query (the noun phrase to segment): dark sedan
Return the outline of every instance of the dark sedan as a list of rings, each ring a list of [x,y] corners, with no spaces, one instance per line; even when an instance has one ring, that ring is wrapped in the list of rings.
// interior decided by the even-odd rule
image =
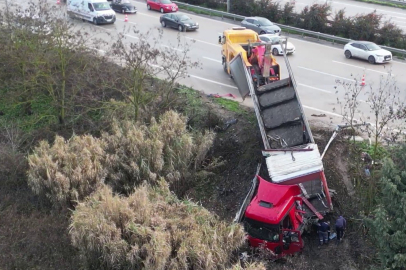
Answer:
[[[190,17],[184,14],[174,13],[169,13],[171,14],[166,14],[161,16],[160,18],[160,22],[163,27],[170,27],[178,29],[180,31],[196,30],[200,27],[198,23],[193,21]]]
[[[137,11],[136,7],[135,6],[131,4],[129,0],[112,0],[112,2],[110,5],[113,10],[116,11],[123,13],[136,13]]]

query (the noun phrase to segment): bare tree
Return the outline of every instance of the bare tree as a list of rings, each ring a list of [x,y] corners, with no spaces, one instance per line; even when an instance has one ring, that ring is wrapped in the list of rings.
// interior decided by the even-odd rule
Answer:
[[[132,42],[128,43],[126,34],[121,33],[112,46],[113,55],[120,60],[124,70],[129,76],[120,77],[123,88],[117,90],[121,91],[124,97],[133,106],[134,120],[138,120],[140,111],[153,102],[160,107],[167,107],[170,102],[170,98],[178,80],[187,76],[188,69],[199,67],[199,63],[191,60],[189,56],[190,46],[187,42],[182,43],[180,35],[178,35],[176,46],[167,46],[163,47],[161,43],[163,32],[159,28],[157,32],[157,37],[153,37],[156,30],[150,30],[145,33],[142,33],[134,28],[128,30],[137,36],[137,42]],[[152,89],[148,89],[148,82],[150,82],[156,77],[162,80],[158,87],[152,83]]]

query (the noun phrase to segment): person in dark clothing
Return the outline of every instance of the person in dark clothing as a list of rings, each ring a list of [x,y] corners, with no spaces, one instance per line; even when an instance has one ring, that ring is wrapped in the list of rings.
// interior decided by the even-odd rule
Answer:
[[[339,217],[336,221],[335,228],[336,226],[337,240],[338,241],[342,241],[343,236],[346,228],[346,220],[342,217],[344,216],[339,216]]]
[[[330,227],[330,223],[325,221],[324,221],[320,223],[319,222],[318,227],[319,243],[320,245],[327,244],[328,244],[329,239]]]

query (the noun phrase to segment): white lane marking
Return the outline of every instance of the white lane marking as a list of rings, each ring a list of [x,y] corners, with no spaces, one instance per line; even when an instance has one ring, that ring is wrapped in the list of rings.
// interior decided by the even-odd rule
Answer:
[[[239,89],[237,87],[230,85],[222,83],[208,79],[194,75],[190,74],[184,74],[190,77],[198,79],[209,82],[223,86],[235,89]],[[150,66],[156,67],[160,69],[163,69],[163,67],[158,65],[149,63]]]
[[[132,22],[128,21],[126,23],[132,24],[136,25],[137,23]],[[117,19],[116,20],[118,21],[125,22],[125,20]]]
[[[159,17],[154,16],[146,14],[141,12],[137,12],[137,14],[138,14],[149,17],[157,19],[159,19]]]
[[[378,11],[382,12],[384,14],[391,13],[395,14],[404,15],[404,13],[390,11],[388,10],[376,8],[372,8],[364,6],[350,4],[339,2],[334,1],[330,1],[330,2],[335,4],[347,6],[356,7],[363,9],[375,10]],[[310,6],[310,4],[303,3],[299,2],[296,2],[296,4],[305,5]]]
[[[354,65],[349,64],[336,61],[333,60],[333,62],[340,64],[349,66],[362,69],[369,71],[375,72],[387,75],[390,73],[388,72],[384,72],[378,71],[371,69],[366,68]],[[394,74],[391,75],[394,76]]]
[[[203,43],[214,46],[218,47],[222,47],[220,45],[213,43],[207,42],[202,40],[194,39],[196,38],[187,37],[186,38],[191,40],[194,41]]]
[[[182,49],[171,47],[167,45],[161,44],[160,46],[171,49],[171,50],[182,51],[184,51]]]
[[[189,76],[194,78],[209,82],[223,86],[235,89],[239,89],[237,87],[230,85],[222,83],[215,81],[200,77],[195,75],[189,74]]]
[[[303,107],[308,109],[324,113],[325,114],[327,114],[338,117],[343,117],[342,115],[338,114],[323,110],[308,106],[304,105],[303,106]]]
[[[221,63],[223,62],[217,59],[214,59],[209,57],[205,57],[203,56],[202,58],[212,61],[219,63]]]
[[[307,68],[300,66],[297,67],[303,69],[310,71],[318,73],[325,75],[331,76],[334,77],[343,79],[349,81],[355,81],[357,80],[351,79],[350,79],[343,77],[327,73],[319,71],[312,69]]]
[[[322,89],[310,86],[300,83],[298,83],[298,85],[313,89],[319,91],[327,93],[332,94],[332,92],[327,90]]]
[[[139,37],[126,34],[123,35],[129,37],[131,38],[138,39],[139,39]]]

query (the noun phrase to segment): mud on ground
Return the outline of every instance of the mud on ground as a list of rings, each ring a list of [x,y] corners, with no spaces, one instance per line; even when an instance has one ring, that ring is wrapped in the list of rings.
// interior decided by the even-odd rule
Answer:
[[[77,251],[71,247],[68,235],[68,215],[58,216],[44,211],[25,183],[6,183],[4,177],[0,177],[0,269],[80,269]],[[239,207],[247,192],[256,171],[257,165],[261,160],[262,141],[257,126],[254,112],[248,109],[241,109],[239,113],[230,112],[206,97],[202,97],[205,103],[221,120],[216,128],[218,133],[206,164],[215,163],[216,167],[192,189],[188,193],[188,197],[201,202],[203,206],[216,213],[219,217],[229,221],[233,219]],[[367,239],[363,235],[363,229],[359,220],[359,210],[357,206],[357,194],[352,188],[351,178],[347,172],[349,154],[345,141],[338,138],[332,145],[325,157],[324,163],[326,175],[330,188],[336,190],[337,194],[334,198],[334,212],[326,218],[332,221],[341,213],[346,217],[349,224],[345,237],[344,242],[337,246],[333,243],[318,249],[318,243],[315,233],[305,236],[305,248],[302,254],[277,263],[269,262],[268,269],[294,269],[298,270],[311,269],[335,269],[339,270],[360,269],[367,269],[371,262],[374,251]],[[313,134],[321,152],[323,150],[333,131],[317,124],[312,127]],[[238,121],[225,129],[224,122],[234,119]]]
[[[346,232],[344,241],[337,246],[334,240],[326,246],[318,247],[318,239],[315,233],[304,236],[305,242],[305,248],[302,254],[289,259],[285,264],[272,263],[268,266],[273,269],[330,269],[339,270],[366,269],[371,265],[374,250],[371,244],[364,234],[364,228],[361,222],[357,196],[348,169],[350,154],[348,144],[345,139],[338,137],[330,146],[323,160],[325,172],[329,188],[335,190],[333,201],[334,211],[325,218],[331,222],[333,232],[335,220],[339,215],[344,215],[348,223],[348,228]],[[226,111],[212,103],[213,110],[220,114],[224,122],[231,119],[237,118],[238,122],[231,126],[227,130],[218,133],[211,154],[211,158],[219,158],[227,163],[216,171],[216,175],[203,185],[204,188],[190,194],[196,199],[200,201],[205,207],[216,213],[222,218],[231,221],[234,217],[249,188],[258,164],[261,160],[262,140],[257,126],[254,112],[247,109],[247,113],[238,115]],[[323,151],[333,132],[331,125],[326,125],[319,121],[310,121],[313,135],[321,153]]]

